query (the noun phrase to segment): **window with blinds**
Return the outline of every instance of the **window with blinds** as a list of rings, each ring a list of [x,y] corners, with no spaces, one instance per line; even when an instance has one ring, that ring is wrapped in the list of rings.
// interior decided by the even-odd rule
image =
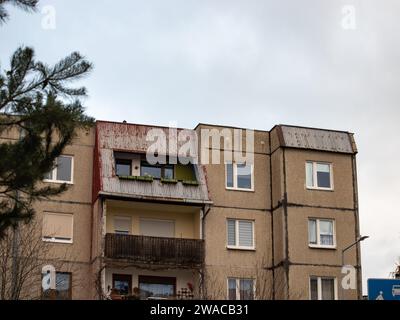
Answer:
[[[120,216],[114,216],[113,222],[114,224],[114,233],[119,234],[130,234],[131,232],[131,219],[130,217]]]
[[[227,219],[227,248],[250,249],[255,249],[254,240],[254,221],[249,220]]]
[[[67,243],[72,243],[73,237],[73,215],[65,213],[56,213],[44,212],[43,217],[42,236],[44,241],[62,242]]]
[[[171,220],[165,220],[151,219],[141,218],[140,221],[140,234],[145,236],[162,237],[167,237],[171,238],[175,237],[175,221]]]

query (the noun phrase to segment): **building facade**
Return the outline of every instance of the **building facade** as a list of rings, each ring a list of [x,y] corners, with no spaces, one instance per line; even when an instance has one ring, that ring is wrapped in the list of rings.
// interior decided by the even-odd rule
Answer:
[[[361,259],[358,245],[347,251],[342,259],[342,250],[357,240],[359,236],[356,160],[357,149],[352,134],[347,132],[279,125],[268,131],[251,131],[238,128],[201,124],[192,130],[102,121],[89,131],[81,131],[59,160],[58,165],[43,183],[70,183],[70,188],[59,197],[36,204],[42,239],[52,245],[51,257],[63,258],[66,262],[57,272],[60,296],[74,299],[127,298],[154,299],[158,298],[253,299],[361,299]],[[355,271],[355,286],[345,290],[341,284],[343,264],[352,266]],[[152,164],[145,154],[158,145],[156,156],[165,163]],[[235,155],[244,150],[251,155],[251,161],[238,161]],[[177,152],[161,152],[163,143]],[[157,137],[165,135],[166,141],[157,145]],[[189,151],[196,150],[197,162]]]

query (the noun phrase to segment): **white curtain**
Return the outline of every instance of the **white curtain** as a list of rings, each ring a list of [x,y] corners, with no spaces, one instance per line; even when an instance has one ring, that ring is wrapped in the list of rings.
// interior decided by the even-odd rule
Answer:
[[[307,187],[312,187],[314,186],[313,177],[313,163],[309,162],[307,162],[306,165],[306,183]]]
[[[317,244],[317,235],[316,224],[316,220],[309,220],[308,225],[309,243],[312,244]]]
[[[321,220],[319,223],[320,233],[320,237],[321,245],[333,245],[333,221]]]
[[[334,288],[334,279],[321,279],[322,295],[322,300],[333,300],[335,299]]]

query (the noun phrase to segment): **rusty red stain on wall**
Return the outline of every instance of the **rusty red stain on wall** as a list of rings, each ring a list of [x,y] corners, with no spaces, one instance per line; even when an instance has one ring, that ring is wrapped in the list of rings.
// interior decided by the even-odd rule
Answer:
[[[197,151],[197,146],[196,134],[194,130],[184,129],[180,128],[172,131],[172,135],[167,127],[152,126],[114,122],[98,121],[96,124],[96,137],[94,159],[93,196],[93,202],[97,199],[99,192],[115,195],[142,199],[147,198],[162,199],[168,201],[178,201],[200,203],[210,202],[204,169],[201,165],[197,166],[198,178],[199,186],[186,186],[179,182],[176,184],[164,184],[158,180],[149,183],[140,181],[124,180],[115,175],[115,165],[114,152],[118,151],[122,151],[134,153],[145,153],[154,141],[147,141],[146,138],[150,130],[158,130],[166,135],[168,142],[168,138],[177,139],[177,135],[181,132],[189,138],[187,140],[178,142],[178,149],[189,141],[196,144],[192,146]]]

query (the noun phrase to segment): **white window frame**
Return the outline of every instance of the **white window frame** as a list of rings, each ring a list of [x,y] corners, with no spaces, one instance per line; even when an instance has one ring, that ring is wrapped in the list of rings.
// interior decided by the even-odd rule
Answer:
[[[59,243],[67,244],[71,244],[73,243],[73,239],[69,240],[60,239],[55,237],[50,238],[42,237],[42,241],[46,242]]]
[[[229,300],[229,280],[233,280],[232,279],[236,281],[236,287],[235,285],[236,291],[236,300],[241,300],[240,297],[240,280],[251,280],[253,283],[253,300],[257,300],[256,297],[256,280],[253,278],[246,278],[244,277],[240,278],[231,276],[233,277],[227,277],[227,300]]]
[[[67,244],[71,244],[73,243],[74,227],[74,215],[69,213],[55,213],[58,214],[71,215],[72,217],[71,221],[72,227],[71,233],[72,235],[71,240],[61,239],[57,237],[48,237],[42,236],[42,241],[46,242],[59,243]],[[45,214],[52,214],[52,212],[45,212]]]
[[[232,218],[227,218],[226,221],[226,239],[227,245],[225,246],[229,249],[248,250],[254,250],[256,249],[255,242],[255,221],[253,220],[240,219]],[[253,246],[249,247],[245,246],[240,246],[239,243],[239,221],[247,222],[251,222],[252,224],[252,238]],[[236,221],[235,222],[235,245],[229,245],[228,242],[228,220]]]
[[[334,300],[338,300],[338,295],[337,278],[333,276],[310,276],[309,279],[309,300],[311,300],[311,280],[313,279],[317,279],[317,292],[318,300],[322,300],[322,279],[325,279],[334,280]]]
[[[315,220],[316,222],[316,229],[317,235],[316,233],[317,243],[313,244],[308,241],[310,241],[309,236],[309,229],[308,232],[308,239],[307,239],[309,247],[314,248],[331,249],[335,249],[337,248],[336,239],[336,226],[335,219],[327,218],[314,218],[310,217],[307,221],[307,228],[309,228],[309,221],[311,220]],[[321,244],[320,235],[321,237],[320,230],[320,221],[328,221],[332,222],[333,234],[333,245],[323,245]]]
[[[241,188],[236,185],[238,185],[237,180],[238,175],[237,174],[237,167],[238,163],[232,162],[233,163],[227,162],[225,162],[225,188],[226,190],[245,191],[250,192],[254,192],[254,164],[249,164],[251,168],[251,188]],[[233,187],[228,187],[227,184],[227,176],[228,178],[227,171],[227,166],[228,164],[232,164],[233,172]]]
[[[71,184],[75,183],[73,182],[74,178],[74,156],[70,155],[60,155],[60,157],[67,157],[71,158],[71,179],[70,181],[56,180],[57,174],[57,167],[54,167],[54,168],[51,172],[52,179],[43,179],[44,182],[58,183],[62,184],[64,183],[73,185]]]
[[[317,161],[313,161],[309,160],[311,161],[306,161],[305,166],[305,170],[306,176],[305,183],[306,189],[313,190],[321,190],[332,191],[334,190],[333,169],[333,164],[329,162]],[[330,184],[331,184],[330,188],[322,187],[318,187],[317,170],[317,166],[318,164],[327,165],[329,165],[330,169]],[[311,163],[313,167],[312,173],[313,175],[313,186],[307,186],[307,163]]]

